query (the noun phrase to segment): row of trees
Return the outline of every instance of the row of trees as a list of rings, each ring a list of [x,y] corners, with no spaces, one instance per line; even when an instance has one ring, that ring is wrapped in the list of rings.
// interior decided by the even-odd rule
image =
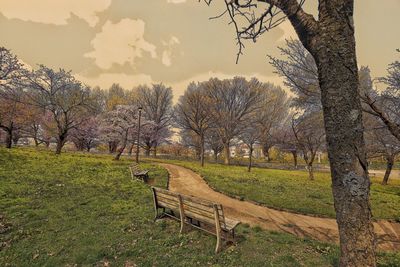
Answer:
[[[313,170],[313,165],[317,152],[326,151],[325,133],[320,96],[317,67],[312,56],[303,46],[300,41],[288,40],[285,47],[280,48],[282,58],[269,57],[277,74],[283,77],[286,85],[293,92],[293,97],[289,98],[285,92],[280,88],[268,83],[262,83],[255,79],[247,81],[243,78],[237,77],[231,80],[225,80],[211,79],[205,82],[189,84],[188,88],[175,107],[174,115],[176,124],[182,131],[184,145],[195,147],[202,166],[204,163],[205,144],[216,155],[224,150],[224,163],[229,164],[230,155],[229,148],[232,142],[241,142],[247,145],[249,152],[249,160],[248,171],[251,169],[252,153],[255,144],[261,145],[265,157],[268,161],[270,148],[274,146],[279,149],[293,154],[295,165],[297,165],[297,154],[301,154],[307,166],[310,179],[314,179]],[[387,160],[387,169],[382,183],[386,185],[396,156],[400,154],[400,141],[388,125],[400,125],[400,99],[398,91],[398,84],[394,83],[399,76],[400,69],[396,61],[388,68],[389,76],[376,80],[389,86],[381,92],[374,87],[368,67],[361,67],[359,71],[359,88],[361,97],[369,102],[363,101],[365,137],[368,158],[383,157]]]
[[[299,41],[289,40],[281,50],[282,58],[269,58],[277,73],[285,79],[285,84],[293,93],[292,98],[281,88],[269,83],[263,83],[254,78],[249,81],[241,77],[224,80],[213,78],[208,81],[199,83],[192,82],[174,107],[172,103],[172,89],[160,84],[155,84],[151,87],[140,86],[128,91],[114,83],[108,90],[90,88],[76,80],[70,73],[63,70],[55,71],[42,65],[36,70],[27,70],[16,57],[5,48],[1,48],[1,63],[0,126],[6,134],[6,146],[10,147],[22,137],[31,137],[37,146],[42,143],[48,146],[53,139],[56,143],[56,153],[60,153],[66,141],[73,142],[78,150],[88,150],[102,143],[107,144],[110,153],[114,153],[117,160],[125,150],[131,155],[137,140],[139,106],[143,110],[143,120],[139,145],[144,149],[146,155],[157,154],[157,147],[171,137],[173,126],[180,128],[181,145],[194,148],[203,167],[205,149],[212,150],[216,158],[223,151],[225,164],[230,164],[230,148],[233,143],[243,143],[249,148],[249,159],[248,170],[252,168],[252,157],[255,145],[261,146],[266,160],[270,160],[269,152],[272,147],[292,153],[296,167],[298,154],[301,154],[307,166],[310,179],[314,178],[313,165],[317,152],[326,151],[325,134],[320,97],[317,68],[313,58]],[[395,62],[389,66],[389,76],[377,80],[389,86],[380,93],[374,88],[368,67],[362,67],[359,71],[359,88],[363,98],[365,136],[369,158],[384,157],[388,163],[383,184],[387,182],[396,157],[400,152],[400,141],[388,125],[399,125],[399,96],[398,87],[399,63]]]
[[[0,48],[0,127],[5,134],[6,147],[11,148],[13,142],[17,143],[21,137],[32,138],[37,146],[42,143],[49,146],[53,139],[56,143],[56,153],[59,154],[67,141],[72,141],[79,150],[90,150],[101,142],[108,143],[110,153],[116,153],[117,160],[128,146],[130,153],[137,138],[138,110],[139,106],[143,107],[143,114],[144,118],[140,145],[144,148],[147,154],[152,150],[156,151],[157,146],[170,136],[169,121],[172,115],[172,90],[161,84],[156,84],[151,87],[143,86],[128,91],[115,84],[108,90],[102,90],[98,88],[90,88],[75,79],[71,73],[61,69],[57,71],[42,65],[35,70],[28,70],[7,48]]]

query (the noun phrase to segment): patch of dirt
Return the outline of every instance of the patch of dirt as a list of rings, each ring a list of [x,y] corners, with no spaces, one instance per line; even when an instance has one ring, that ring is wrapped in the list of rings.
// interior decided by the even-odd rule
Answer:
[[[226,217],[239,220],[252,226],[259,226],[266,230],[270,230],[290,233],[302,237],[307,237],[326,242],[333,242],[338,243],[339,237],[337,224],[335,219],[314,217],[310,216],[281,211],[265,207],[249,202],[236,199],[215,191],[209,187],[205,181],[196,173],[186,168],[171,164],[159,164],[167,169],[170,174],[169,190],[206,199],[223,205],[224,210]],[[374,229],[377,236],[378,249],[400,251],[400,223],[396,223],[385,220],[380,220],[374,223]]]

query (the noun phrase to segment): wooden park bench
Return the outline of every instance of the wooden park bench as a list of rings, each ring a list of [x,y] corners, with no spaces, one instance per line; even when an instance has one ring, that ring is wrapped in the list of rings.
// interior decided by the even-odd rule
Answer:
[[[144,181],[147,181],[148,177],[148,170],[141,170],[138,164],[137,163],[133,163],[129,168],[131,173],[132,179],[137,178],[138,178]]]
[[[171,217],[180,221],[180,233],[183,233],[186,225],[189,225],[217,236],[217,240],[215,253],[217,253],[221,250],[222,244],[222,239],[230,241],[234,241],[235,235],[235,227],[240,224],[240,222],[225,217],[222,205],[213,203],[196,197],[179,194],[160,188],[152,187],[155,212],[155,220],[159,219],[165,216]],[[158,213],[161,208],[162,212]]]

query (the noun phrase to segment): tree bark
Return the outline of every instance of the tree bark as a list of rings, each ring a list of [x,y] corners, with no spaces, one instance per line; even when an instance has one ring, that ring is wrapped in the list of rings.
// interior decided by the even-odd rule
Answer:
[[[248,172],[251,172],[252,164],[252,159],[253,149],[253,145],[250,145],[249,150],[249,159],[248,168]]]
[[[131,144],[129,147],[128,151],[128,155],[131,156],[132,155],[133,147],[134,149],[134,144]]]
[[[35,147],[38,147],[39,145],[39,141],[36,134],[35,134],[34,138],[33,136]]]
[[[297,155],[297,151],[291,151],[292,155],[293,155],[294,165],[295,169],[297,169],[298,165]]]
[[[358,70],[356,57],[353,18],[353,1],[349,1],[339,4],[339,0],[320,2],[320,10],[319,33],[317,38],[301,38],[303,43],[309,50],[313,54],[318,67],[319,81],[326,134],[328,154],[331,168],[332,188],[337,221],[339,228],[341,253],[340,260],[340,266],[376,266],[375,245],[375,240],[372,222],[371,206],[369,201],[370,189],[370,181],[368,175],[365,145],[363,135],[362,112],[358,86]]]
[[[145,156],[148,156],[146,157],[150,156],[150,149],[151,148],[147,147],[145,149]]]
[[[226,165],[230,165],[230,153],[229,142],[223,144],[224,148],[224,164]]]
[[[384,177],[382,183],[382,185],[387,185],[388,183],[389,177],[393,167],[394,163],[394,156],[390,155],[389,154],[386,158],[387,162],[387,165]]]
[[[205,151],[204,145],[205,147],[204,135],[201,135],[200,138],[200,159],[201,167],[204,167],[204,159],[205,161],[204,157]]]
[[[17,146],[18,142],[20,138],[19,136],[15,135],[14,135],[12,139],[14,145]]]
[[[118,152],[115,157],[114,160],[120,160],[120,158],[125,148],[126,147],[121,147],[118,151]]]
[[[6,148],[9,148],[9,150],[12,146],[12,130],[7,129],[5,132],[6,132],[6,141],[5,139],[6,144]]]
[[[214,159],[217,164],[218,161],[218,150],[214,150]]]
[[[312,182],[314,179],[314,171],[312,163],[309,163],[307,166],[308,171],[309,175],[309,178]]]
[[[271,159],[270,154],[269,152],[271,148],[271,146],[267,144],[264,144],[263,147],[262,151],[263,151],[264,156],[267,161],[267,162],[271,162],[272,158]]]
[[[58,136],[57,140],[56,151],[55,153],[58,155],[61,154],[62,149],[66,141],[66,137],[63,133],[62,135]]]
[[[157,145],[155,145],[154,148],[153,153],[153,157],[156,158],[157,156]]]

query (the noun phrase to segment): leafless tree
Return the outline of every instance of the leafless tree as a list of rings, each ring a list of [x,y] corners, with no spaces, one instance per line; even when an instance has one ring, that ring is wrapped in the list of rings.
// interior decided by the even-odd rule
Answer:
[[[212,127],[215,128],[224,146],[225,158],[225,164],[230,164],[230,144],[233,138],[238,137],[245,126],[244,122],[247,120],[251,113],[259,108],[261,83],[255,79],[248,81],[241,77],[236,77],[230,80],[220,80],[216,78],[211,79],[203,84],[210,108],[209,111],[212,115]]]
[[[389,65],[388,70],[387,68],[388,73],[386,77],[377,79],[388,87],[380,94],[370,94],[366,93],[362,95],[363,100],[368,106],[365,111],[373,115],[381,120],[386,126],[390,133],[394,136],[400,141],[400,61],[395,61]]]
[[[172,103],[172,89],[162,84],[152,84],[154,85],[150,88],[146,86],[141,86],[137,88],[138,102],[143,108],[146,119],[155,123],[156,127],[154,129],[154,138],[150,143],[153,149],[155,158],[157,151],[157,146],[167,138],[170,133],[169,129],[171,122],[173,112]]]
[[[87,86],[83,85],[72,76],[71,73],[64,70],[55,71],[45,66],[40,65],[38,70],[34,71],[26,72],[25,77],[23,82],[28,89],[27,93],[30,104],[44,109],[49,111],[52,115],[57,128],[57,132],[56,137],[57,141],[56,154],[60,154],[63,147],[67,140],[68,135],[71,130],[87,120],[85,115],[91,108],[91,99],[90,90]]]
[[[256,122],[258,114],[258,112],[254,112],[248,116],[248,119],[244,122],[245,126],[239,136],[239,139],[248,147],[249,151],[248,156],[249,156],[248,169],[247,167],[248,172],[250,172],[252,167],[252,161],[254,149],[254,145],[258,142],[259,142],[263,133],[262,132],[257,126],[256,128]]]
[[[184,130],[188,130],[193,132],[199,137],[200,147],[200,158],[201,166],[204,166],[205,138],[206,133],[211,126],[212,115],[209,110],[209,105],[208,101],[201,84],[191,83],[188,87],[183,96],[180,97],[179,101],[175,107],[174,117],[178,127]]]
[[[6,134],[6,147],[11,148],[14,135],[22,127],[23,115],[25,108],[20,99],[23,98],[23,93],[20,87],[15,82],[20,78],[23,68],[23,66],[15,55],[9,50],[3,47],[0,47],[0,129],[4,130]]]
[[[354,0],[318,0],[318,19],[305,11],[302,6],[305,0],[224,0],[226,10],[215,18],[227,15],[236,32],[236,38],[239,46],[238,57],[241,53],[246,39],[255,41],[262,35],[282,22],[286,19],[292,24],[300,41],[313,57],[316,63],[318,72],[318,83],[320,88],[326,134],[328,154],[331,166],[332,184],[335,207],[339,227],[341,251],[340,266],[376,266],[375,241],[369,197],[370,193],[370,180],[368,176],[366,152],[363,135],[362,110],[358,87],[358,73],[354,30]],[[209,5],[217,1],[209,0],[203,0]]]
[[[138,125],[138,118],[135,106],[122,105],[118,105],[112,110],[104,114],[103,116],[101,128],[101,133],[103,140],[108,141],[118,142],[119,146],[117,149],[117,153],[114,160],[119,160],[129,142],[133,140],[129,139],[137,133]]]
[[[88,152],[98,144],[99,136],[99,124],[100,122],[98,118],[94,116],[92,116],[87,119],[85,123],[79,125],[71,130],[69,138],[75,145],[76,148],[80,151],[85,150]]]
[[[279,87],[277,87],[272,84],[267,83],[262,85],[262,89],[260,93],[260,100],[261,98],[260,108],[257,112],[257,115],[253,126],[257,127],[260,133],[259,141],[262,147],[264,156],[269,162],[271,159],[269,151],[277,142],[277,138],[280,134],[280,130],[282,122],[286,120],[289,112],[289,108],[290,100],[287,95],[286,92]]]
[[[284,84],[296,95],[292,100],[294,106],[298,108],[317,109],[321,109],[321,95],[318,78],[318,69],[313,57],[299,40],[289,39],[291,40],[286,40],[286,46],[282,47],[278,47],[281,53],[282,59],[269,56],[270,62],[275,69],[275,73],[284,78]]]
[[[369,158],[383,157],[386,161],[386,169],[382,184],[387,185],[392,169],[394,165],[395,159],[400,153],[400,141],[395,138],[390,132],[380,119],[375,116],[368,114],[370,115],[364,116],[364,122],[366,130],[366,141],[368,154]]]
[[[213,151],[214,157],[214,161],[217,162],[218,162],[218,154],[219,154],[223,151],[224,147],[224,146],[222,143],[217,131],[213,128],[210,128],[206,133],[205,139],[206,145],[209,149]]]
[[[325,132],[323,128],[322,118],[322,114],[319,112],[315,112],[313,113],[305,113],[300,116],[292,119],[292,128],[296,143],[296,147],[302,152],[304,161],[306,162],[310,180],[314,180],[314,173],[313,164],[317,153],[322,147],[324,143],[325,139]]]

